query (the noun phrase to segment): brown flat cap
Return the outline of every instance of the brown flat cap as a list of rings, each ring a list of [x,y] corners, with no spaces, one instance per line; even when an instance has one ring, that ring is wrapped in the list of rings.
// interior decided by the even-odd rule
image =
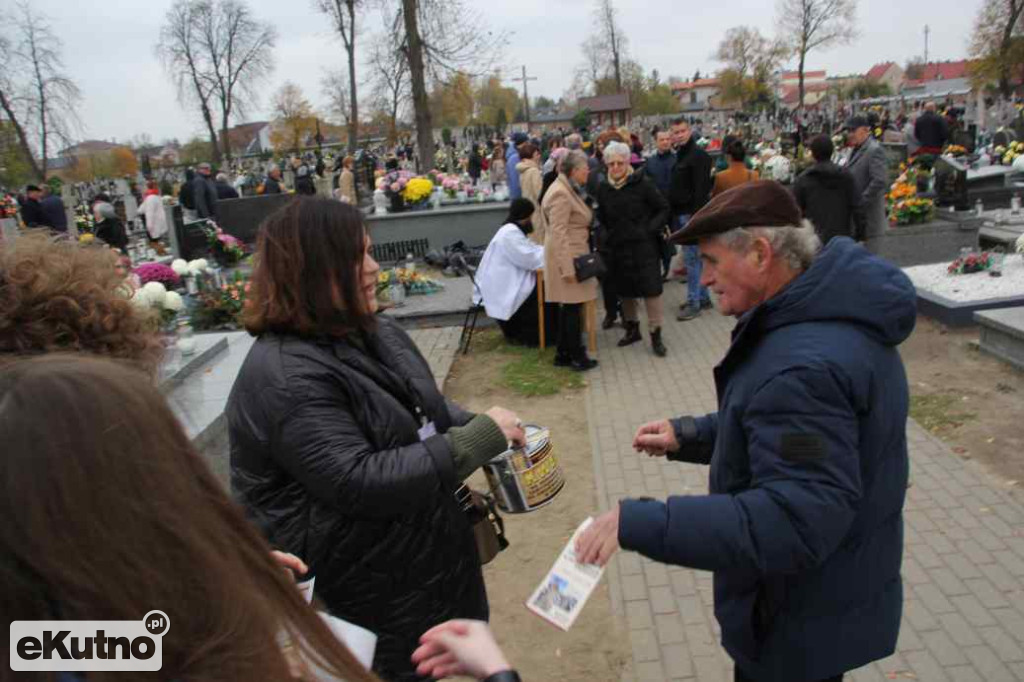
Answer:
[[[756,181],[737,186],[715,197],[692,217],[684,228],[674,233],[670,238],[672,243],[694,244],[701,238],[718,234],[740,227],[769,227],[800,226],[802,218],[802,213],[792,194],[782,185],[775,181]]]

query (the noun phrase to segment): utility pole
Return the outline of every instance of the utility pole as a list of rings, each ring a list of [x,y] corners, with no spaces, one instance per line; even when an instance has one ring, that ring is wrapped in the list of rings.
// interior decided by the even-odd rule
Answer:
[[[928,62],[928,45],[930,29],[927,23],[924,28],[924,63],[927,64]]]
[[[525,110],[527,129],[529,129],[531,116],[530,111],[530,104],[528,94],[528,81],[536,81],[537,77],[527,77],[527,73],[525,65],[522,68],[522,78],[510,79],[515,82],[523,82],[523,89],[525,104]]]

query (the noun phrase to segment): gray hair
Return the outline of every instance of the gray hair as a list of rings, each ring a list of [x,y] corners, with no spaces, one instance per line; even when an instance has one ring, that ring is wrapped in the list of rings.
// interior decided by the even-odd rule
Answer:
[[[775,255],[784,259],[793,270],[802,271],[809,268],[820,251],[822,244],[812,224],[804,219],[800,226],[735,228],[716,236],[717,241],[734,251],[747,251],[755,239],[760,238],[766,239]]]
[[[224,182],[224,183],[228,182],[228,176],[224,173],[218,173],[216,177],[217,182]]]
[[[588,159],[586,154],[581,150],[570,150],[561,161],[561,173],[568,177],[575,169],[588,166]]]
[[[623,159],[627,162],[630,160],[631,152],[629,146],[621,142],[615,141],[611,141],[603,148],[603,155],[606,159],[611,156],[616,156]]]
[[[578,150],[582,148],[582,139],[581,135],[577,133],[569,134],[565,139],[565,145],[571,150]]]
[[[102,219],[109,219],[116,218],[117,216],[115,208],[111,203],[101,202],[96,205],[96,212]]]

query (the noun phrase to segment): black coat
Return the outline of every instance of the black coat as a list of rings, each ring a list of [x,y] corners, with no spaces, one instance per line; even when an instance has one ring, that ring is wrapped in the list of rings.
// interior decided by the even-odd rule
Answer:
[[[45,214],[39,201],[31,199],[27,199],[20,205],[21,215],[23,221],[27,227],[36,227],[45,226],[47,223]]]
[[[239,194],[231,185],[226,182],[216,182],[215,185],[218,200],[227,199],[239,199]]]
[[[467,423],[474,416],[443,399],[428,365],[408,335],[392,322],[381,318],[377,332],[360,345],[346,340],[309,340],[266,333],[258,339],[246,358],[230,395],[226,411],[231,448],[232,490],[273,545],[303,558],[317,578],[314,592],[331,613],[371,630],[379,636],[374,668],[386,680],[417,680],[410,657],[424,631],[451,618],[488,619],[488,609],[481,568],[471,527],[453,497],[458,484],[449,443],[441,434],[421,441],[417,433],[421,425],[413,412],[417,404],[441,433]]]
[[[64,204],[60,197],[51,194],[40,202],[40,206],[45,219],[44,224],[57,232],[67,232],[67,216]]]
[[[95,229],[95,236],[99,239],[111,246],[123,251],[127,248],[128,242],[127,233],[124,226],[120,220],[116,218],[109,218],[96,224]]]
[[[216,204],[218,199],[218,195],[214,180],[201,174],[198,174],[192,184],[195,207],[198,217],[202,219],[209,218],[216,218]]]
[[[915,137],[922,147],[942,148],[945,144],[949,137],[949,130],[948,125],[945,119],[934,112],[926,111],[920,115],[915,124],[914,129]]]
[[[669,209],[668,203],[651,180],[642,172],[634,172],[621,189],[615,189],[606,181],[599,186],[597,200],[603,240],[601,252],[609,271],[615,293],[622,298],[646,298],[660,296],[663,290],[661,267],[661,235],[668,221]]]
[[[710,194],[713,186],[711,157],[696,144],[696,135],[690,137],[687,144],[679,148],[675,165],[672,173],[671,186],[668,198],[673,216],[686,215],[692,216],[710,200]]]
[[[864,240],[864,214],[854,178],[847,170],[831,162],[823,162],[810,167],[799,176],[793,186],[793,192],[805,218],[811,221],[824,245],[835,236],[847,236],[860,240]]]

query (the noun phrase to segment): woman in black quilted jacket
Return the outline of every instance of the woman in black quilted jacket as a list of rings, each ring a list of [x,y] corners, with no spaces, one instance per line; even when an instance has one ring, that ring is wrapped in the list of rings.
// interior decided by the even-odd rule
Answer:
[[[378,266],[370,254],[370,241],[360,212],[348,204],[317,198],[302,198],[272,214],[262,226],[245,317],[246,329],[257,338],[239,373],[227,405],[233,491],[274,546],[303,558],[316,578],[315,593],[330,612],[378,634],[374,670],[387,681],[420,680],[410,658],[425,630],[453,618],[487,619],[488,608],[480,564],[470,523],[454,497],[462,481],[481,465],[524,437],[519,420],[509,411],[497,407],[477,416],[463,410],[440,395],[430,368],[408,335],[393,321],[375,316]]]

